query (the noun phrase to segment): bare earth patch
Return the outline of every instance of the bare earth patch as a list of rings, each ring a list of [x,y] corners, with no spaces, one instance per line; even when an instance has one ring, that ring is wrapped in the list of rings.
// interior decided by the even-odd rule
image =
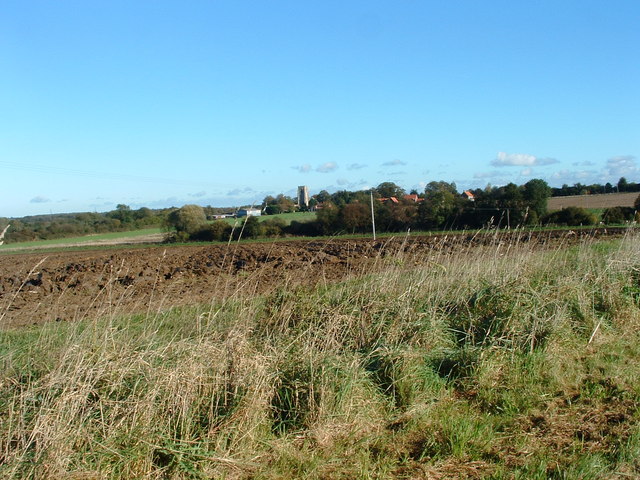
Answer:
[[[541,247],[576,242],[585,237],[599,237],[624,234],[622,229],[596,229],[588,231],[569,232],[507,233],[500,234],[397,237],[375,241],[364,239],[337,239],[318,241],[281,241],[275,242],[201,246],[163,246],[105,251],[65,251],[45,254],[31,253],[0,256],[0,326],[5,327],[38,324],[49,321],[69,321],[115,314],[161,311],[176,306],[207,302],[240,293],[250,295],[267,292],[289,285],[307,285],[336,281],[351,275],[373,272],[399,250],[413,253],[417,263],[430,261],[430,254],[443,251],[460,253],[480,246],[500,242],[507,246],[517,240]]]

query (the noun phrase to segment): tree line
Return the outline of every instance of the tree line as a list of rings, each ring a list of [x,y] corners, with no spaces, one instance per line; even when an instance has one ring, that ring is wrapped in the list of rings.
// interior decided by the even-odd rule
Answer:
[[[549,196],[592,193],[640,191],[640,184],[629,182],[623,177],[614,185],[563,185],[561,189],[551,188],[544,180],[534,179],[522,185],[510,184],[503,186],[468,190],[472,197],[464,198],[454,183],[439,181],[430,182],[423,191],[412,190],[408,193],[401,187],[392,182],[384,182],[369,191],[355,191],[341,190],[331,194],[324,189],[311,197],[308,206],[298,206],[294,199],[283,194],[265,197],[260,207],[265,215],[271,215],[308,209],[317,211],[317,220],[305,222],[294,221],[289,224],[276,217],[260,221],[250,216],[238,229],[223,221],[209,222],[216,215],[230,212],[234,208],[189,205],[179,208],[151,209],[144,207],[135,210],[124,204],[118,204],[114,210],[102,213],[92,212],[31,216],[18,219],[0,218],[0,228],[12,224],[5,236],[6,243],[140,229],[151,227],[164,227],[173,232],[172,239],[181,241],[192,240],[210,241],[241,237],[248,238],[294,235],[314,236],[347,233],[363,233],[371,230],[371,214],[370,195],[374,200],[374,213],[378,232],[398,232],[410,229],[421,230],[510,227],[521,225],[591,225],[600,220],[592,213],[581,208],[569,207],[560,211],[547,213],[546,204]],[[603,211],[602,222],[609,224],[617,224],[633,221],[640,207],[637,199],[635,207],[614,207]]]
[[[554,212],[547,212],[547,201],[553,191],[542,179],[533,179],[520,186],[512,183],[502,186],[466,191],[464,195],[458,192],[455,184],[442,181],[431,181],[421,194],[414,190],[409,193],[394,183],[385,181],[370,191],[339,191],[332,194],[322,191],[312,197],[308,208],[316,209],[316,219],[311,221],[293,221],[288,225],[280,218],[276,217],[260,221],[255,217],[249,217],[234,227],[224,220],[208,223],[204,210],[196,205],[188,205],[170,213],[168,219],[175,240],[224,241],[230,239],[287,236],[311,236],[366,233],[372,230],[372,207],[378,232],[400,232],[410,230],[445,230],[491,228],[512,228],[518,226],[552,225],[559,226],[594,225],[600,220],[593,212],[577,207],[570,207]],[[616,224],[632,221],[640,207],[640,195],[634,207],[616,207],[604,210],[602,219],[605,223]],[[265,197],[261,207],[266,215],[298,210],[292,198],[282,195]]]

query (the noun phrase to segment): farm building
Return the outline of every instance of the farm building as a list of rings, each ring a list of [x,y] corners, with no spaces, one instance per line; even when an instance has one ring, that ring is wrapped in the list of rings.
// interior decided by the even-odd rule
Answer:
[[[244,209],[239,209],[237,213],[237,217],[243,217],[248,216],[246,217],[255,216],[261,216],[261,210],[256,208],[242,208]]]

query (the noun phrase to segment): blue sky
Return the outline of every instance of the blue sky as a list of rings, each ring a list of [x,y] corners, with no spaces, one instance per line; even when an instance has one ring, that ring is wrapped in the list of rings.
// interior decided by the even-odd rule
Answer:
[[[455,181],[459,189],[542,178],[554,185],[616,181],[622,176],[640,183],[640,4],[637,0],[581,1],[310,1],[49,1],[3,1],[0,26],[0,216],[113,209],[117,205],[160,207],[192,203],[228,206],[259,202],[268,194],[294,194],[297,185],[308,185],[312,194],[322,190],[363,189],[388,180],[419,191],[431,180]]]

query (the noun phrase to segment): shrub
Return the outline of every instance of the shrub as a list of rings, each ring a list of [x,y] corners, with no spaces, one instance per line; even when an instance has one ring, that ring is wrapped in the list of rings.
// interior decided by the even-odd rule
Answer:
[[[188,234],[191,234],[195,232],[206,223],[206,217],[203,207],[196,205],[186,205],[171,212],[167,219],[167,224],[170,228],[174,228],[178,232],[184,232]]]
[[[218,220],[208,225],[204,226],[192,233],[189,237],[190,240],[201,241],[225,241],[231,236],[232,227],[228,223],[222,220]]]
[[[633,221],[635,212],[633,207],[622,207],[618,206],[605,209],[602,215],[602,219],[605,224],[621,224],[629,221]]]
[[[543,223],[546,224],[565,225],[569,226],[590,225],[596,224],[597,218],[594,214],[583,208],[573,206],[564,208],[561,210],[553,212],[543,217]]]
[[[286,226],[286,222],[280,217],[275,217],[277,218],[268,219],[262,222],[261,226],[263,235],[267,237],[277,237],[282,235],[283,230]]]

